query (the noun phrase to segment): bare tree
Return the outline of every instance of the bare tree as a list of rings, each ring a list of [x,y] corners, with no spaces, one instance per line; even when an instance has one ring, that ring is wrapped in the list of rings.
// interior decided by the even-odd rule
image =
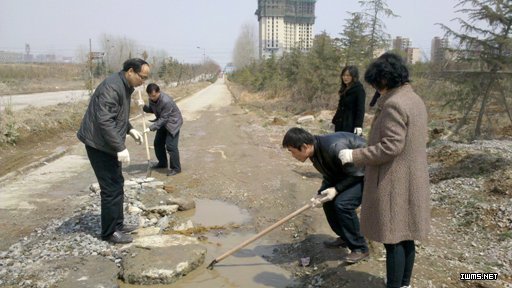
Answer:
[[[257,51],[257,43],[255,29],[253,25],[249,23],[247,23],[242,26],[241,31],[237,39],[233,52],[233,64],[237,69],[245,67],[256,59]]]

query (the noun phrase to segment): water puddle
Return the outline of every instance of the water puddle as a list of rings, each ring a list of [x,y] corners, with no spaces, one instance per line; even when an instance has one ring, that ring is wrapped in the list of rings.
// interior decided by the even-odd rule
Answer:
[[[232,232],[227,230],[221,233],[211,231],[205,234],[208,240],[200,243],[208,249],[204,264],[175,283],[168,285],[143,285],[148,288],[165,287],[183,288],[220,287],[232,288],[239,287],[288,287],[295,284],[291,278],[291,274],[287,271],[266,261],[263,256],[271,256],[274,246],[263,238],[259,239],[224,259],[215,265],[213,271],[205,268],[216,258],[255,235],[251,233]],[[248,212],[225,202],[214,200],[201,199],[196,201],[196,209],[179,213],[179,218],[185,221],[189,219],[193,222],[194,226],[200,225],[205,227],[243,224],[251,220]],[[127,288],[142,287],[120,283],[120,287]]]
[[[196,227],[198,225],[205,226],[222,226],[232,224],[242,224],[250,220],[250,214],[245,210],[243,210],[236,206],[222,201],[205,199],[198,199],[200,200],[195,200],[196,208],[188,211],[180,212],[179,217],[180,218],[190,219]]]

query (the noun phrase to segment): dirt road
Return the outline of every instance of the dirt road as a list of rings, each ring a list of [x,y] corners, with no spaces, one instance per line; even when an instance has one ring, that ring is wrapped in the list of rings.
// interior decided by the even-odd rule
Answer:
[[[251,236],[256,229],[260,230],[304,204],[309,197],[300,192],[313,186],[302,178],[301,172],[289,169],[297,167],[286,162],[287,156],[279,146],[281,126],[270,139],[266,129],[252,122],[262,120],[259,116],[231,105],[231,95],[222,79],[195,95],[177,102],[185,118],[180,143],[183,173],[171,178],[157,171],[152,174],[170,185],[182,196],[191,197],[202,203],[219,200],[223,203],[216,209],[204,208],[208,215],[200,217],[202,223],[206,219],[223,219],[230,216],[239,217],[237,213],[229,213],[226,205],[236,205],[244,211],[248,211],[249,218],[242,226],[229,237],[225,238],[209,235],[216,244],[208,254],[207,263],[220,254]],[[60,158],[2,183],[0,190],[0,215],[1,223],[0,250],[5,250],[38,227],[45,226],[52,219],[67,217],[80,206],[81,200],[89,194],[88,186],[96,181],[89,164],[82,144],[77,141],[75,145],[67,148],[67,152]],[[223,261],[227,268],[220,265],[212,274],[196,273],[183,282],[182,287],[195,287],[197,281],[204,282],[204,276],[224,287],[265,287],[268,283],[279,288],[292,283],[292,275],[279,267],[281,263],[269,263],[260,256],[264,253],[270,258],[275,246],[262,243],[288,242],[283,236],[295,238],[304,232],[302,225],[291,223],[251,247],[258,251],[255,258],[244,256],[241,262],[239,257],[232,257]],[[127,144],[133,162],[125,170],[127,177],[145,175],[146,159],[144,147],[136,145],[128,137]],[[142,129],[142,122],[134,122],[136,128]]]
[[[165,182],[168,189],[176,196],[194,198],[198,204],[195,213],[182,215],[204,225],[223,225],[230,222],[240,223],[230,229],[206,233],[209,245],[204,267],[216,257],[305,204],[320,186],[321,178],[309,162],[301,163],[292,158],[280,145],[284,133],[291,127],[296,126],[292,117],[276,121],[274,113],[247,109],[232,103],[230,93],[221,79],[193,96],[177,101],[185,119],[180,138],[182,173],[168,178],[163,171],[154,171],[152,176]],[[329,250],[322,247],[322,241],[334,237],[327,224],[321,210],[315,209],[303,213],[235,255],[227,258],[211,272],[201,267],[170,287],[288,287],[364,287],[371,288],[384,287],[385,261],[383,247],[378,243],[370,243],[371,255],[369,260],[350,266],[343,265],[340,260],[348,252],[341,249]],[[52,219],[69,216],[89,193],[88,186],[95,180],[81,143],[68,148],[64,156],[43,166],[0,184],[0,253],[37,228],[44,226]],[[459,254],[474,249],[473,239],[466,248],[449,249],[454,246],[452,237],[460,240],[459,231],[450,227],[451,218],[447,217],[448,210],[436,209],[433,214],[434,219],[432,239],[426,243],[418,243],[412,287],[504,287],[501,283],[479,282],[477,286],[457,280],[460,272],[483,272],[480,267],[465,263]],[[131,165],[125,168],[126,178],[145,175],[147,166],[144,146],[138,146],[128,137],[127,144],[132,160]],[[324,133],[316,122],[302,125],[313,133]],[[311,263],[308,267],[299,267],[299,259],[310,257]],[[142,129],[142,122],[134,122],[135,128]],[[122,287],[134,287],[120,283]]]
[[[20,110],[29,106],[40,107],[62,103],[67,102],[78,101],[87,99],[89,94],[87,90],[73,90],[69,91],[50,92],[40,93],[24,94],[16,95],[0,96],[0,110],[2,110],[6,107],[10,107],[14,111]]]

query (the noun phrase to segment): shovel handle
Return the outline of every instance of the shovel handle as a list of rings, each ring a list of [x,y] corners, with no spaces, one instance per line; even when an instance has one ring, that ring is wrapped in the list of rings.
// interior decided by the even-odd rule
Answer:
[[[150,157],[148,140],[147,139],[147,134],[146,132],[143,133],[144,137],[144,141],[146,150],[147,158],[147,160],[150,161]],[[143,109],[141,108],[142,121],[143,125],[143,130],[145,131],[146,129],[146,125],[144,113]],[[138,92],[139,100],[142,100],[141,92],[139,89]]]
[[[292,218],[298,215],[308,209],[312,207],[312,204],[308,204],[288,215],[272,225],[268,227],[252,237],[248,239],[242,243],[226,252],[220,256],[214,259],[206,268],[212,270],[214,265],[242,248],[246,246],[265,235],[286,222]]]

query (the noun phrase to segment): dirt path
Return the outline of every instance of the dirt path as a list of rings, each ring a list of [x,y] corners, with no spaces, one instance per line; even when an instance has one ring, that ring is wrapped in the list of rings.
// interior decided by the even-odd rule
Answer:
[[[250,235],[267,227],[286,215],[303,206],[319,187],[321,178],[309,162],[300,163],[291,157],[280,145],[282,137],[287,129],[296,125],[292,119],[285,120],[283,125],[274,125],[274,115],[257,110],[248,110],[232,103],[224,82],[220,80],[199,93],[200,97],[191,97],[177,102],[185,117],[180,139],[182,173],[169,178],[159,171],[154,171],[152,176],[165,181],[167,187],[177,196],[188,197],[203,201],[220,200],[248,211],[251,219],[242,226],[222,232],[238,234],[227,243],[209,234],[218,249],[208,252],[205,265],[221,252],[227,251]],[[240,261],[246,253],[225,260],[226,266],[208,275],[202,267],[172,287],[195,287],[202,281],[212,281],[220,287],[244,287],[236,284],[248,272],[268,266],[285,269],[287,273],[264,271],[244,280],[252,283],[249,287],[283,287],[274,283],[285,283],[293,277],[298,287],[364,287],[371,288],[384,287],[383,278],[385,271],[384,253],[381,244],[371,242],[371,258],[367,261],[346,267],[339,261],[348,251],[324,249],[321,242],[334,236],[328,226],[320,209],[308,210],[253,244],[249,250],[259,259]],[[69,215],[89,193],[87,186],[95,180],[81,144],[74,144],[63,157],[17,178],[2,183],[0,190],[0,251],[6,249],[20,238],[46,224],[48,220]],[[458,280],[459,272],[485,272],[481,271],[467,271],[464,267],[447,270],[443,264],[446,260],[429,252],[452,245],[449,239],[438,237],[446,232],[446,215],[435,210],[434,217],[434,237],[427,243],[419,243],[418,252],[414,273],[413,287],[498,287],[487,281],[484,286],[475,286]],[[144,146],[138,146],[129,138],[127,143],[132,159],[131,165],[125,169],[128,177],[145,175],[147,165]],[[222,218],[224,210],[212,209],[208,218]],[[310,257],[311,265],[305,268],[298,265],[300,258]],[[306,129],[318,134],[318,123],[305,124]],[[136,128],[142,129],[141,121],[135,123]]]
[[[89,92],[86,90],[72,90],[68,91],[48,92],[41,93],[23,94],[16,95],[0,96],[0,111],[8,107],[14,111],[20,110],[29,106],[40,107],[61,103],[85,100],[89,97]]]
[[[171,178],[153,171],[154,176],[175,187],[176,193],[197,199],[207,199],[222,200],[249,210],[253,220],[236,231],[239,235],[226,242],[219,240],[218,249],[208,255],[209,260],[249,237],[255,229],[259,230],[302,205],[307,197],[293,195],[287,199],[283,196],[296,191],[298,185],[286,178],[301,179],[298,175],[290,170],[286,163],[280,163],[285,155],[277,144],[268,141],[265,129],[251,123],[260,117],[256,115],[251,115],[235,106],[230,106],[231,96],[222,80],[202,91],[195,97],[188,98],[178,102],[182,110],[186,122],[182,130],[180,146],[182,155],[183,173]],[[95,180],[84,152],[83,145],[76,142],[68,148],[64,156],[29,172],[3,182],[0,191],[0,227],[4,233],[0,235],[1,251],[39,227],[45,226],[49,220],[68,216],[80,206],[81,199],[89,194],[88,187]],[[284,271],[278,272],[280,267],[269,265],[258,253],[259,268],[243,267],[228,269],[225,276],[219,275],[224,284],[240,281],[249,281],[250,286],[273,283],[267,279],[241,279],[237,274],[249,268],[251,272],[260,271],[260,275],[273,275],[280,280],[274,283],[289,283],[292,276]],[[142,146],[136,146],[129,137],[127,144],[132,160],[131,165],[125,168],[126,178],[144,175],[146,170],[145,151]],[[294,235],[298,231],[291,226],[285,226],[271,237],[256,243],[257,251],[272,256],[272,246],[261,247],[261,243],[269,243],[286,235]],[[143,124],[139,121],[134,123],[137,128],[141,128]],[[211,218],[221,218],[222,215],[211,214]],[[282,176],[275,176],[286,170]]]

